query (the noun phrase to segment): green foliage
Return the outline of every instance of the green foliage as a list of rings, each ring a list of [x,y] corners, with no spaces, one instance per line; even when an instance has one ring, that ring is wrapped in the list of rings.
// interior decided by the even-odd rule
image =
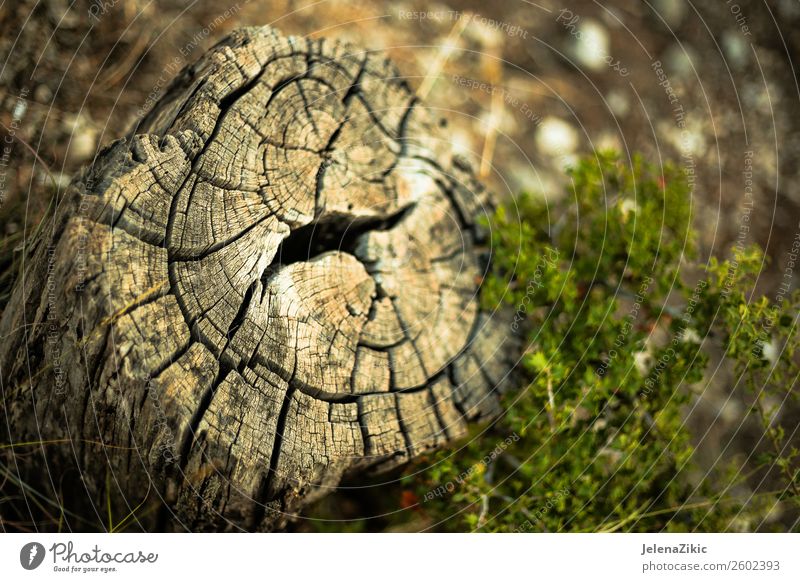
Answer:
[[[779,497],[800,505],[800,435],[797,421],[782,426],[781,413],[787,404],[796,403],[800,398],[795,388],[800,378],[800,336],[798,332],[798,319],[800,315],[800,290],[789,291],[788,281],[782,282],[771,301],[766,297],[756,297],[751,293],[766,260],[760,248],[734,248],[733,258],[722,262],[712,260],[708,266],[709,284],[704,291],[697,317],[703,329],[722,331],[727,357],[733,362],[734,376],[742,381],[751,400],[751,412],[758,418],[768,448],[759,457],[760,466],[776,470],[781,476],[785,485]]]
[[[517,531],[641,531],[742,530],[760,526],[777,497],[798,499],[798,450],[775,421],[777,391],[790,392],[797,379],[797,315],[800,297],[797,292],[776,303],[750,296],[762,263],[757,250],[737,249],[731,261],[711,261],[696,284],[686,283],[694,269],[695,248],[690,191],[682,171],[676,167],[656,168],[637,158],[627,164],[609,152],[583,161],[568,172],[570,183],[565,200],[554,208],[530,194],[498,210],[492,225],[493,271],[484,284],[482,299],[490,308],[502,303],[515,312],[512,330],[524,334],[528,347],[522,363],[530,382],[522,391],[506,396],[507,414],[493,426],[476,434],[460,452],[444,451],[425,461],[429,469],[413,481],[422,511],[446,530]],[[777,494],[759,494],[742,502],[730,492],[745,479],[738,465],[719,463],[712,474],[699,478],[684,410],[693,400],[692,386],[701,382],[714,344],[722,349],[750,390],[770,448],[760,467],[779,469],[784,483]],[[511,443],[487,463],[485,453],[501,441]],[[763,345],[780,355],[766,360]]]

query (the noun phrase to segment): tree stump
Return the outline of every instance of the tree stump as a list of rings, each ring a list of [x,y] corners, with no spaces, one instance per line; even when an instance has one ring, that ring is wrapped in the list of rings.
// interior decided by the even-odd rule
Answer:
[[[21,474],[46,485],[72,516],[81,514],[101,528],[109,502],[116,516],[132,514],[142,528],[153,527],[152,517],[138,515],[143,502],[156,500],[177,518],[173,521],[190,530],[277,530],[304,504],[336,486],[345,475],[386,470],[464,435],[466,422],[494,417],[500,412],[498,394],[517,356],[507,322],[479,308],[479,285],[486,266],[485,233],[477,219],[491,210],[491,201],[463,160],[453,155],[443,122],[433,119],[386,57],[337,43],[282,36],[270,27],[238,30],[181,73],[130,135],[106,147],[65,192],[54,216],[27,247],[25,267],[0,324],[0,367],[10,442],[44,441],[17,464]]]

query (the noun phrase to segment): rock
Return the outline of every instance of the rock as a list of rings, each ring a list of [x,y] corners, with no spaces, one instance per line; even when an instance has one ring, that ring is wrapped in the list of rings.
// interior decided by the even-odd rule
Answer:
[[[536,132],[536,145],[543,154],[554,156],[573,154],[578,144],[578,133],[570,124],[556,117],[549,116],[543,119]]]

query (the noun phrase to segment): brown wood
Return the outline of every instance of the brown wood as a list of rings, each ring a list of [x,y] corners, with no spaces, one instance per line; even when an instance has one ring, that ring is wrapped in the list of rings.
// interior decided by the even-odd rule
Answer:
[[[131,511],[144,499],[162,498],[183,526],[190,529],[273,529],[282,527],[300,506],[334,488],[345,474],[388,469],[464,435],[466,422],[498,415],[498,391],[517,354],[506,322],[479,310],[478,290],[483,271],[483,230],[475,222],[492,204],[463,161],[453,156],[445,128],[418,101],[398,72],[383,56],[328,41],[285,37],[267,27],[238,30],[183,72],[130,135],[110,145],[69,187],[54,217],[28,246],[24,271],[0,323],[3,399],[13,440],[69,441],[68,445],[42,445],[20,470],[44,480],[68,507],[93,507],[101,518],[108,498],[119,516]]]

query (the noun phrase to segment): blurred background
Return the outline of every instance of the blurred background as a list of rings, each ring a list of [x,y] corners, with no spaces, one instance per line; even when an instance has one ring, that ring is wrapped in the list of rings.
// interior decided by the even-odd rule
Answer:
[[[19,246],[75,172],[108,143],[124,134],[163,92],[173,76],[236,27],[269,24],[289,34],[342,39],[373,50],[386,51],[436,114],[448,118],[453,145],[471,160],[485,182],[503,198],[527,190],[552,201],[565,195],[563,168],[582,155],[604,147],[619,150],[625,158],[638,151],[657,164],[671,159],[689,175],[702,256],[723,255],[736,239],[762,244],[772,262],[759,281],[759,291],[770,295],[780,280],[784,261],[800,225],[800,85],[795,74],[800,54],[800,1],[721,0],[703,3],[686,0],[538,0],[423,2],[321,0],[198,0],[192,3],[176,0],[7,0],[0,3],[0,261],[0,311],[4,307],[17,270]],[[700,456],[710,465],[720,456],[749,450],[748,432],[740,429],[745,404],[730,395],[722,373],[716,387],[703,392],[692,420],[703,440]],[[342,516],[400,511],[405,503],[401,485],[386,493],[388,501],[346,493],[330,501]],[[371,528],[420,529],[424,524],[399,525],[388,519],[377,519]]]

